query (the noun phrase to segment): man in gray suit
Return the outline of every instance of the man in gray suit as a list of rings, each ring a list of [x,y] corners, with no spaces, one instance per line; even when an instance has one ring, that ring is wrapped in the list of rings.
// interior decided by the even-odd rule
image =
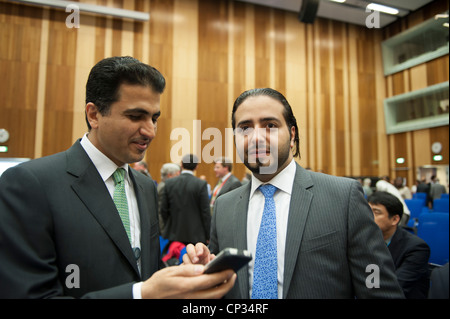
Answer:
[[[227,247],[249,250],[255,258],[238,272],[237,283],[225,297],[230,298],[253,298],[254,282],[257,279],[259,285],[275,285],[275,293],[271,298],[405,298],[394,273],[394,265],[379,228],[374,222],[372,211],[364,198],[361,186],[357,181],[308,171],[297,164],[293,158],[299,155],[299,139],[297,123],[290,106],[282,94],[272,89],[254,89],[243,93],[235,101],[232,114],[232,125],[235,132],[235,143],[238,153],[246,166],[253,174],[251,182],[218,198],[216,202],[212,223],[211,239],[209,248],[203,245],[189,245],[184,259],[185,263],[206,263],[214,258],[217,253]],[[259,233],[263,226],[264,214],[274,209],[276,213],[276,255],[275,284],[264,282],[273,270],[263,263],[269,264],[270,258],[258,257],[260,246]],[[266,211],[266,200],[259,186],[268,184],[275,186],[276,191],[272,198],[275,205],[269,205]],[[257,277],[253,269],[262,265],[263,272]]]
[[[242,185],[238,178],[232,174],[232,164],[231,160],[230,160],[225,157],[220,157],[214,160],[215,165],[214,166],[214,171],[218,180],[218,182],[212,192],[212,196],[210,201],[211,213],[213,208],[214,203],[218,196],[222,195],[232,190],[241,186]]]
[[[235,279],[232,271],[222,272],[216,276],[203,274],[203,267],[172,267],[160,270],[159,237],[156,187],[151,179],[131,168],[127,164],[142,160],[149,145],[156,134],[157,122],[160,115],[160,98],[165,86],[165,79],[156,69],[130,57],[115,57],[102,60],[91,70],[86,87],[86,119],[89,131],[67,151],[27,162],[5,171],[0,180],[0,298],[46,298],[57,297],[110,298],[220,298],[231,288]]]

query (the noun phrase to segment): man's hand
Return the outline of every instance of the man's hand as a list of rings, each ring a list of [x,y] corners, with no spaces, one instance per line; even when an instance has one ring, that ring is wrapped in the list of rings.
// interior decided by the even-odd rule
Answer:
[[[186,247],[186,254],[184,254],[183,259],[183,263],[186,264],[197,264],[206,265],[207,263],[215,258],[215,255],[210,253],[209,248],[208,250],[207,246],[202,243],[197,243],[195,246],[189,243]]]
[[[160,299],[164,298],[173,299],[217,299],[223,297],[234,285],[236,278],[236,274],[231,270],[227,270],[211,274],[203,274],[204,270],[204,265],[186,264],[188,265],[173,266],[165,268],[153,274],[153,276],[143,283],[141,290],[142,299]]]

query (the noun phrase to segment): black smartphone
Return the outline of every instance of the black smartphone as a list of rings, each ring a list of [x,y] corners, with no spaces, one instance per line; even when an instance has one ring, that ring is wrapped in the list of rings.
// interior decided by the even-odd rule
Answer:
[[[246,250],[239,250],[235,248],[226,248],[220,252],[216,257],[216,258],[209,262],[205,267],[204,273],[208,274],[209,273],[213,273],[221,271],[227,269],[232,269],[236,272],[241,268],[247,264],[252,258],[251,253]]]

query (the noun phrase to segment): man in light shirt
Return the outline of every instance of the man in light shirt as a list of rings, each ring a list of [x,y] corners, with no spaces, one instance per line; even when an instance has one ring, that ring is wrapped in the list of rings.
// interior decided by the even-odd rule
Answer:
[[[297,123],[289,104],[282,94],[270,88],[249,90],[241,94],[234,103],[232,114],[232,125],[235,132],[235,146],[242,161],[253,174],[250,183],[221,196],[216,201],[212,221],[210,247],[200,244],[188,245],[184,263],[206,263],[226,247],[249,250],[255,258],[238,272],[236,284],[225,297],[230,298],[260,298],[262,287],[270,286],[271,298],[405,298],[395,276],[392,259],[383,241],[381,232],[374,222],[372,211],[364,198],[361,184],[354,180],[326,175],[306,170],[295,162],[294,157],[299,156],[299,137]],[[259,237],[265,215],[274,211],[276,216],[276,234],[269,234],[276,239],[276,247],[268,249],[276,251],[277,267],[264,265],[269,259],[261,259],[259,251],[268,242],[259,243],[259,238],[267,239],[267,235]],[[377,288],[367,283],[368,276],[367,269],[375,266],[381,271]],[[261,185],[275,187],[273,202],[264,194]],[[275,283],[266,279],[275,275]],[[258,262],[258,272],[258,277],[255,271]]]
[[[161,270],[156,187],[153,180],[131,168],[128,164],[141,161],[157,130],[157,121],[160,115],[160,98],[165,86],[165,79],[156,69],[130,57],[115,57],[105,59],[96,64],[91,71],[86,86],[86,101],[85,110],[88,132],[67,151],[31,161],[8,170],[0,178],[0,298],[49,298],[53,297],[104,298],[220,298],[233,286],[236,276],[231,270],[209,275],[203,274],[203,265],[191,265],[165,268]],[[124,187],[116,197],[116,184]]]

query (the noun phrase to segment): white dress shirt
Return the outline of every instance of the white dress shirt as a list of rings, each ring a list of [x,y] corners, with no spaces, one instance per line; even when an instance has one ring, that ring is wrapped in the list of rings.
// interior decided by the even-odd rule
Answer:
[[[277,190],[274,195],[274,199],[276,208],[277,237],[278,281],[278,298],[281,299],[283,295],[283,284],[284,268],[285,250],[287,227],[292,190],[296,169],[296,165],[293,159],[290,164],[272,179],[267,183],[277,187]],[[252,180],[247,220],[247,248],[255,257],[257,240],[264,207],[265,197],[258,188],[263,183],[252,175]],[[253,277],[254,259],[249,264],[249,277],[250,297],[252,292]]]
[[[115,171],[119,168],[115,163],[95,147],[88,138],[86,133],[83,137],[80,143],[93,163],[105,184],[112,198],[114,193],[115,185],[112,176]],[[128,205],[131,240],[131,248],[140,248],[140,219],[136,196],[132,182],[129,173],[129,164],[125,164],[120,168],[124,168],[126,173],[124,177],[125,185],[125,189]],[[133,296],[140,299],[140,285],[135,284],[133,288]],[[139,272],[141,268],[141,261],[140,257],[137,261]]]

